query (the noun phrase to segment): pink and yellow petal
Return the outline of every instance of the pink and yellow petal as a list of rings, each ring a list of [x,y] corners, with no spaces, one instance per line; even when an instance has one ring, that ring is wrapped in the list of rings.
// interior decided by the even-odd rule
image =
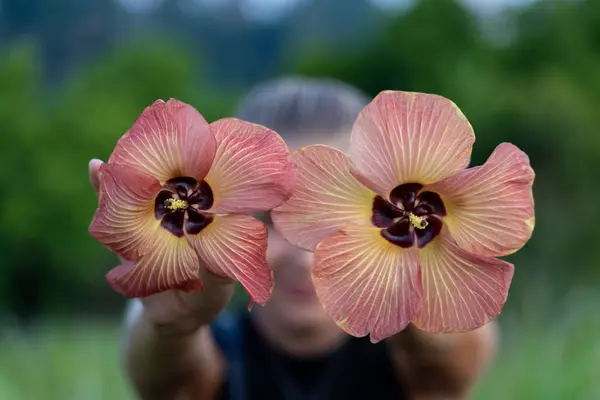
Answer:
[[[418,328],[433,333],[444,333],[456,331],[469,331],[481,327],[499,315],[506,301],[514,270],[513,264],[491,257],[483,257],[466,252],[460,248],[446,235],[442,235],[421,250],[421,262],[423,293],[423,307],[413,322]]]
[[[196,235],[187,235],[188,240],[209,272],[221,277],[231,278],[241,283],[253,301],[263,306],[269,299],[273,288],[272,272],[267,263],[266,257],[267,241],[267,230],[263,223],[247,215],[237,214],[239,215],[215,216],[212,222]]]
[[[510,254],[520,249],[531,237],[535,223],[532,187],[534,179],[534,173],[530,165],[528,156],[512,144],[505,143],[498,146],[484,165],[468,169],[427,188],[440,194],[446,206],[448,215],[444,220],[452,237],[460,247],[467,251],[484,256],[501,256]]]
[[[344,153],[331,147],[316,145],[299,150],[292,154],[291,160],[298,169],[298,173],[293,195],[282,205],[273,210],[271,214],[275,227],[288,241],[312,252],[318,243],[347,223],[370,224],[375,193],[355,179],[349,170],[348,159]]]
[[[421,307],[422,301],[421,279],[417,248],[403,249],[390,243],[381,236],[380,229],[362,226],[349,225],[330,236],[318,245],[315,254],[312,270],[313,281],[319,298],[329,317],[345,331],[353,336],[360,337],[370,334],[371,342],[377,342],[400,332],[409,324]]]
[[[285,142],[273,131],[265,127],[232,118],[225,118],[211,124],[210,127],[217,140],[218,146],[212,167],[206,178],[213,191],[214,199],[214,205],[210,212],[219,213],[244,213],[265,211],[277,206],[290,197],[295,179],[295,169],[288,159],[288,152]]]
[[[130,129],[118,142],[110,158],[108,163],[116,163],[132,167],[151,175],[163,183],[171,178],[183,176],[188,176],[199,180],[204,178],[210,168],[216,149],[216,140],[211,132],[208,124],[201,114],[191,106],[177,100],[171,99],[167,102],[158,100],[144,110]]]
[[[164,229],[159,229],[152,250],[136,261],[127,261],[107,273],[107,280],[113,289],[128,298],[144,297],[169,290],[179,290],[191,292],[198,292],[202,290],[202,283],[199,276],[199,270],[200,262],[197,255],[184,237],[179,238]]]
[[[353,128],[349,155],[352,165],[352,171],[359,180],[382,196],[387,197],[393,188],[401,184],[408,183],[430,184],[452,175],[467,167],[469,163],[473,144],[475,139],[473,129],[464,115],[452,101],[438,95],[395,91],[384,91],[377,96],[360,114]]]
[[[146,253],[153,245],[156,236],[159,223],[154,216],[154,199],[161,189],[159,182],[151,176],[129,167],[118,165],[102,164],[98,172],[99,182],[99,206],[89,228],[90,234],[114,252],[127,259],[134,260]]]

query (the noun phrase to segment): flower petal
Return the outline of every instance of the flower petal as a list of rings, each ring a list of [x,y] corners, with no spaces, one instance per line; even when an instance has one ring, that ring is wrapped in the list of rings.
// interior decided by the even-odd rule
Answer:
[[[271,215],[277,230],[291,243],[313,252],[319,242],[348,222],[370,224],[375,193],[356,180],[349,170],[347,156],[339,150],[326,146],[316,145],[299,150],[292,154],[291,159],[298,169],[298,173],[292,197],[282,205],[272,211]]]
[[[211,124],[210,127],[218,142],[217,150],[212,167],[206,178],[213,191],[214,199],[214,205],[211,211],[217,213],[241,213],[265,211],[279,205],[291,196],[295,175],[295,169],[288,159],[288,154],[285,142],[273,131],[265,127],[232,118],[225,118]]]
[[[152,248],[159,223],[154,216],[154,200],[162,188],[157,180],[151,176],[129,167],[119,165],[101,164],[99,171],[99,206],[89,228],[90,234],[114,252],[129,260],[135,260]]]
[[[499,315],[507,297],[514,270],[513,264],[491,257],[483,257],[466,252],[458,247],[448,235],[441,235],[421,250],[421,265],[424,296],[423,306],[414,323],[420,329],[434,333],[473,330],[482,326]]]
[[[211,165],[216,149],[216,140],[211,132],[208,124],[201,114],[191,106],[177,100],[171,99],[167,102],[158,100],[144,110],[132,127],[118,142],[110,158],[108,163],[116,163],[132,167],[151,175],[163,183],[171,178],[188,176],[200,180],[205,177]]]
[[[213,221],[196,235],[187,235],[188,239],[209,271],[218,276],[231,278],[241,283],[253,301],[262,305],[266,303],[270,297],[273,285],[272,278],[272,272],[266,261],[267,237],[267,230],[263,223],[247,215],[238,215],[215,216]]]
[[[498,146],[484,165],[468,169],[427,188],[440,194],[446,206],[448,214],[444,219],[451,235],[460,247],[467,251],[484,256],[500,256],[510,254],[521,248],[531,237],[535,221],[532,188],[534,173],[530,165],[528,156],[514,145],[506,143]]]
[[[353,336],[360,337],[370,334],[372,342],[376,342],[402,331],[419,311],[422,301],[421,277],[419,268],[418,251],[415,247],[408,249],[403,249],[390,243],[381,236],[381,229],[354,225],[349,225],[327,238],[317,246],[313,264],[312,275],[318,296],[327,314],[345,331]]]
[[[467,119],[453,102],[439,95],[393,91],[384,91],[377,96],[360,114],[353,128],[349,154],[352,165],[352,171],[359,180],[386,198],[397,185],[408,183],[430,184],[454,174],[467,167],[475,138],[473,130]]]
[[[184,237],[179,238],[164,229],[159,229],[152,250],[135,262],[127,261],[109,272],[106,277],[112,288],[128,298],[144,297],[161,292],[174,289],[191,292],[198,292],[202,290],[202,283],[199,276],[199,259],[195,252]]]

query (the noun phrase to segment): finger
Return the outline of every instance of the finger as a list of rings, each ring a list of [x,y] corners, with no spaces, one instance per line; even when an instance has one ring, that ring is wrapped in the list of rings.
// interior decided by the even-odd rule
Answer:
[[[103,163],[101,160],[97,159],[92,159],[91,161],[90,159],[88,166],[89,174],[89,178],[92,185],[96,193],[97,194],[98,194],[99,188],[99,181],[98,172],[100,168],[100,167]]]

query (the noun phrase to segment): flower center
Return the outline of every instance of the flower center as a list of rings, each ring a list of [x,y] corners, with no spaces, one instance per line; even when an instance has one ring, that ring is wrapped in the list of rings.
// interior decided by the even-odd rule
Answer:
[[[190,235],[196,235],[209,224],[213,219],[211,215],[204,211],[212,207],[214,200],[212,190],[206,181],[199,181],[190,177],[178,177],[168,181],[163,185],[163,189],[157,196],[155,200],[155,217],[161,221],[160,225],[177,237],[181,237],[186,233]]]
[[[417,244],[418,248],[422,248],[432,241],[441,231],[443,225],[442,219],[447,213],[441,197],[437,193],[426,191],[422,191],[423,185],[416,183],[408,183],[396,187],[390,194],[390,201],[386,200],[380,196],[376,196],[373,202],[372,223],[376,226],[382,228],[381,235],[390,242],[404,248],[409,248]]]
[[[409,213],[409,220],[413,227],[419,229],[424,229],[428,226],[428,222],[425,218],[424,216],[417,216],[413,213]]]
[[[166,208],[172,212],[174,212],[178,210],[179,209],[187,209],[188,207],[188,203],[184,200],[172,198],[169,198],[165,200],[165,208]]]

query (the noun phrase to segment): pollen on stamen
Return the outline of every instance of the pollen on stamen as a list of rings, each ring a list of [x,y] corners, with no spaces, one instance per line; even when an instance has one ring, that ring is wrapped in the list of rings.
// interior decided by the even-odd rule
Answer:
[[[175,211],[179,209],[186,209],[188,208],[188,204],[185,200],[170,198],[165,200],[165,208],[166,208],[172,211]]]
[[[425,217],[421,216],[417,216],[411,213],[409,215],[409,220],[410,222],[415,228],[420,229],[425,229],[428,225],[428,221],[425,220]]]

